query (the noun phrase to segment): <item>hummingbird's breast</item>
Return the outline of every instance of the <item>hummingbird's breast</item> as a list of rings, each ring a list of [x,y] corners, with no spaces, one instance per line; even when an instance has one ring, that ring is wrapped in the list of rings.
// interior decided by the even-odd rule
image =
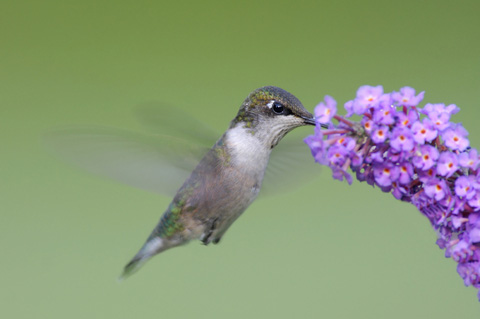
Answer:
[[[174,200],[180,201],[185,198],[185,206],[182,210],[183,223],[190,237],[199,237],[206,243],[219,241],[221,237],[228,228],[256,198],[260,190],[271,149],[263,147],[256,138],[239,126],[227,131],[201,161],[182,187]]]

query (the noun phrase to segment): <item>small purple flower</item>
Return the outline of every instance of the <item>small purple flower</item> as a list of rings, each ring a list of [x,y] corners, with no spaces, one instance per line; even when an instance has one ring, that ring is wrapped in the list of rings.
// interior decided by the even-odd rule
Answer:
[[[349,152],[353,150],[356,144],[355,140],[353,138],[349,137],[341,137],[337,139],[333,145],[338,145],[343,147]]]
[[[404,187],[399,186],[396,182],[393,182],[392,185],[392,194],[396,199],[400,200],[408,193],[406,188]]]
[[[335,166],[342,166],[346,162],[349,151],[344,147],[340,145],[335,145],[328,149],[328,154],[327,156],[330,163]]]
[[[460,197],[465,198],[468,200],[474,197],[476,193],[476,191],[474,187],[473,188],[474,179],[470,176],[459,176],[455,182],[455,191],[456,195]]]
[[[454,153],[446,152],[442,152],[439,157],[437,163],[437,173],[442,176],[449,177],[458,169],[458,164],[457,166],[458,161],[456,156]]]
[[[317,123],[325,124],[331,121],[331,120],[336,113],[337,111],[336,105],[337,105],[336,101],[330,96],[326,95],[324,98],[325,103],[321,102],[316,106],[314,111]]]
[[[439,153],[437,149],[432,146],[428,145],[422,145],[415,151],[415,155],[412,159],[412,162],[415,167],[425,171],[426,170],[428,170],[435,165],[437,160],[439,157]]]
[[[465,263],[471,261],[471,260],[473,256],[473,252],[470,244],[462,240],[459,243],[452,247],[450,253],[452,257],[456,262],[461,263]]]
[[[444,180],[441,180],[437,178],[430,178],[432,179],[428,180],[425,186],[425,193],[428,197],[437,200],[435,201],[439,201],[445,198],[448,194],[449,193],[448,188]]]
[[[354,152],[352,156],[352,159],[351,164],[352,168],[359,167],[363,165],[365,159],[364,158],[361,154]]]
[[[410,130],[403,128],[396,128],[392,131],[392,135],[391,139],[390,144],[392,148],[398,151],[410,151],[413,149],[414,145],[413,139],[413,135]]]
[[[460,111],[460,107],[459,109],[455,104],[451,104],[447,106],[446,105],[445,110],[446,112],[452,115],[453,114],[455,114],[459,112]]]
[[[330,168],[332,168],[332,177],[342,182],[344,177],[347,180],[348,184],[352,184],[353,180],[350,174],[344,170],[338,167],[335,166]]]
[[[383,125],[389,125],[393,124],[395,120],[394,118],[395,112],[395,108],[390,105],[383,105],[385,106],[381,106],[374,110],[373,119],[375,123]]]
[[[390,164],[387,164],[383,165],[379,165],[374,167],[374,174],[375,180],[378,185],[382,187],[386,187],[391,186],[392,182],[396,181],[399,175],[399,172],[398,167],[394,166]]]
[[[421,170],[417,171],[418,177],[420,182],[425,183],[431,178],[436,176],[436,168],[434,167],[432,167],[426,170]]]
[[[476,244],[480,242],[480,228],[472,228],[469,232],[469,238],[471,243]]]
[[[418,114],[415,112],[409,112],[406,116],[406,114],[402,112],[396,114],[396,126],[399,127],[409,128],[411,124],[418,120]]]
[[[379,85],[375,87],[366,85],[362,86],[358,89],[356,98],[353,104],[353,110],[355,114],[362,115],[368,108],[377,106],[383,94],[383,87]]]
[[[414,172],[413,166],[409,163],[408,162],[404,162],[398,166],[399,170],[399,177],[398,179],[399,183],[405,185],[410,183],[412,179]]]
[[[355,101],[351,100],[347,102],[344,105],[344,107],[347,112],[346,116],[347,118],[352,116],[354,113],[354,108],[353,110],[354,102]]]
[[[476,170],[479,162],[478,153],[476,149],[472,149],[468,152],[464,152],[459,154],[458,157],[458,161],[459,165],[465,168],[469,168],[473,170]]]
[[[371,137],[374,142],[378,144],[385,142],[385,141],[389,136],[389,130],[387,126],[380,126],[375,129],[372,134]]]
[[[447,113],[450,115],[457,113],[460,109],[454,104],[451,104],[446,107],[445,108],[445,104],[435,104],[427,103],[421,112],[425,114],[428,114],[432,112],[443,113]]]
[[[386,93],[388,94],[382,94],[379,99],[379,106],[383,107],[388,106],[393,106],[393,101],[392,97],[390,93]]]
[[[392,95],[393,100],[399,104],[400,105],[410,107],[418,105],[423,99],[425,91],[420,92],[416,97],[415,94],[415,89],[412,88],[407,86],[400,89],[400,92],[393,92]]]
[[[450,126],[449,119],[450,121],[450,116],[449,114],[445,112],[441,113],[435,112],[429,112],[428,115],[434,126],[438,131],[442,131],[446,129]]]
[[[468,225],[469,239],[471,243],[475,244],[480,242],[480,214],[478,213],[473,213],[469,215],[468,221]]]
[[[469,200],[468,199],[468,203],[474,210],[475,211],[480,211],[480,192],[477,190],[474,196]]]
[[[364,131],[370,134],[377,126],[373,123],[372,119],[364,118],[361,123],[363,124],[363,128],[366,130]]]
[[[468,133],[460,123],[452,127],[443,132],[442,137],[445,141],[445,145],[453,150],[464,151],[469,145],[469,141],[466,137]]]
[[[457,271],[459,274],[463,279],[466,286],[478,284],[478,282],[480,278],[480,263],[478,262],[471,262],[467,263],[460,263],[457,267]],[[480,300],[480,296],[479,294],[479,298]]]
[[[426,142],[424,141],[430,142],[434,140],[437,136],[437,132],[433,125],[433,123],[428,118],[424,118],[423,122],[417,121],[412,125],[411,129],[413,133],[413,137],[416,143],[423,144]]]
[[[375,153],[370,153],[366,160],[371,163],[383,163],[385,160],[382,153],[380,152],[373,152]]]

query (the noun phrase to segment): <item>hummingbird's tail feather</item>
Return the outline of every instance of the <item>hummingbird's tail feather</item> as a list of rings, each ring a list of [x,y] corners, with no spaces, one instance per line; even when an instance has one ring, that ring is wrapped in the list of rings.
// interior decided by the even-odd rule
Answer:
[[[134,273],[144,265],[150,258],[169,247],[162,238],[158,237],[154,237],[147,240],[147,241],[140,250],[124,268],[123,272],[119,278],[119,282],[125,279]]]

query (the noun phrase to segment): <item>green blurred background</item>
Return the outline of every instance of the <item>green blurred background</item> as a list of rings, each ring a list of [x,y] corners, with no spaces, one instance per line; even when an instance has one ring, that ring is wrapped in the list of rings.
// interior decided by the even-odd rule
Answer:
[[[412,207],[357,181],[352,186],[332,180],[330,172],[325,168],[317,179],[282,196],[270,197],[255,202],[230,230],[220,245],[204,247],[197,242],[169,251],[153,259],[143,270],[120,285],[116,280],[123,266],[135,253],[168,204],[170,199],[87,174],[60,161],[46,151],[39,137],[54,126],[93,124],[142,131],[132,111],[137,104],[155,100],[183,109],[221,131],[225,129],[248,92],[262,85],[276,85],[293,92],[310,111],[328,93],[342,103],[352,98],[360,84],[383,85],[387,92],[408,85],[427,92],[425,101],[455,103],[463,110],[453,118],[469,129],[472,146],[480,146],[479,110],[480,100],[480,1],[243,1],[239,2],[184,1],[170,2],[140,1],[0,1],[0,80],[1,180],[0,251],[1,255],[0,308],[1,318],[254,318],[479,318],[480,306],[474,288],[465,288],[453,261],[445,258],[427,221]],[[312,132],[304,127],[299,138]]]

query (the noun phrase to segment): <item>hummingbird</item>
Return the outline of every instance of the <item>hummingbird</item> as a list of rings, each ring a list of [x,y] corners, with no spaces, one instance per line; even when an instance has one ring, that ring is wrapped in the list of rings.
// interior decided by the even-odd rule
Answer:
[[[185,244],[190,241],[198,239],[206,245],[210,243],[217,244],[228,229],[256,198],[259,193],[272,150],[287,133],[297,127],[316,124],[314,116],[304,108],[301,102],[292,94],[278,87],[272,86],[265,86],[252,91],[242,104],[235,118],[231,121],[230,126],[201,160],[180,188],[142,247],[125,267],[120,279],[125,278],[134,273],[153,256],[168,249]]]

